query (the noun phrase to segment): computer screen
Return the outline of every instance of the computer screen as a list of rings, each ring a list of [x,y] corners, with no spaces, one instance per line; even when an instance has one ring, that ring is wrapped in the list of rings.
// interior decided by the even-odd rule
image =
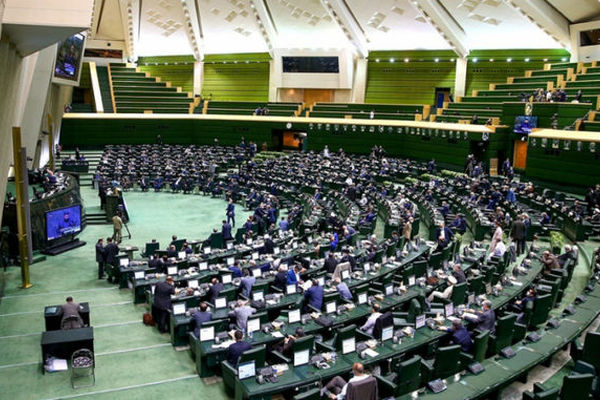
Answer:
[[[129,264],[129,259],[126,257],[122,258],[120,258],[119,261],[119,265],[122,266],[127,267]]]
[[[136,271],[134,274],[134,279],[138,280],[139,279],[144,279],[145,277],[145,272],[143,271]]]
[[[251,318],[253,319],[248,319],[247,324],[247,332],[255,332],[260,330],[260,318]]]
[[[296,293],[296,286],[295,284],[291,284],[286,286],[286,294],[291,295]]]
[[[392,284],[385,286],[385,295],[388,296],[393,294],[393,286]]]
[[[292,244],[292,248],[295,249],[298,247],[298,243],[297,242],[293,242]]]
[[[203,252],[206,256],[207,255],[211,253],[211,249],[210,247],[207,247],[203,248]]]
[[[208,268],[208,263],[206,262],[202,262],[200,263],[199,264],[199,270],[207,270]]]
[[[252,377],[254,377],[256,373],[255,366],[255,361],[252,361],[248,362],[239,364],[238,369],[238,378],[241,380],[246,379]]]
[[[358,294],[358,305],[367,303],[368,299],[368,296],[366,292],[363,292]]]
[[[222,275],[222,283],[224,284],[228,284],[232,282],[232,275],[230,274],[225,274],[227,275]]]
[[[325,284],[325,278],[322,276],[318,278],[317,279],[319,286],[324,286]]]
[[[256,278],[260,278],[262,276],[262,272],[260,268],[256,268],[252,269],[252,275]]]
[[[174,315],[178,315],[185,314],[186,310],[186,304],[184,303],[173,304],[173,313]]]
[[[179,252],[178,253],[178,259],[185,259],[186,257],[186,253],[185,251],[181,251]]]
[[[234,265],[235,261],[235,258],[233,257],[228,257],[226,260],[227,265],[230,266]]]
[[[226,247],[229,250],[233,249],[234,245],[233,242],[227,242]]]
[[[392,326],[388,326],[390,327],[384,327],[382,330],[382,335],[381,340],[384,341],[391,339],[392,339],[394,331],[394,327]]]
[[[408,285],[410,286],[414,286],[416,283],[416,276],[414,275],[410,275],[408,278]]]
[[[331,302],[326,303],[326,313],[328,314],[337,312],[336,311],[336,303],[335,301],[331,301]]]
[[[354,337],[346,339],[342,341],[342,354],[346,354],[351,353],[355,351],[355,339]]]
[[[342,271],[341,272],[341,276],[342,280],[345,280],[349,278],[350,276],[350,272],[348,270],[344,270]]]
[[[454,315],[454,307],[453,303],[449,303],[444,306],[445,310],[445,316],[448,317]]]
[[[276,255],[280,254],[280,248],[278,247],[274,247],[274,254]]]
[[[259,253],[257,252],[253,252],[252,255],[252,260],[257,260],[259,257]]]
[[[293,365],[295,366],[299,366],[303,365],[308,364],[309,360],[310,353],[309,349],[305,349],[305,350],[298,351],[294,353],[294,358]]]
[[[381,263],[384,264],[388,263],[387,262],[387,256],[383,256],[382,259]]]
[[[467,299],[467,303],[470,304],[474,303],[475,299],[475,295],[473,294],[469,294]]]
[[[178,271],[178,270],[177,266],[171,266],[167,268],[167,274],[170,275],[176,275]]]
[[[199,282],[198,284],[198,280],[194,279],[195,280],[189,280],[188,283],[188,287],[191,288],[195,289],[198,288]]]
[[[264,298],[264,292],[260,291],[256,292],[254,292],[252,293],[252,297],[254,301],[262,301]]]
[[[152,285],[151,288],[151,293],[154,294],[155,290],[155,285]]]
[[[419,329],[425,326],[426,317],[425,314],[421,314],[421,315],[416,316],[415,321],[415,329]]]
[[[215,308],[218,309],[227,307],[227,301],[225,297],[221,297],[216,299],[215,300]]]
[[[254,240],[250,238],[246,240],[246,244],[248,245],[252,245],[253,241]]]
[[[288,323],[291,324],[297,322],[299,322],[301,319],[301,313],[300,309],[293,309],[295,310],[290,310],[288,313]]]
[[[371,269],[371,264],[367,262],[368,263],[364,263],[363,268],[365,273],[368,273]]]
[[[200,336],[199,338],[201,342],[214,340],[215,334],[215,330],[214,326],[210,326],[208,327],[200,328]]]

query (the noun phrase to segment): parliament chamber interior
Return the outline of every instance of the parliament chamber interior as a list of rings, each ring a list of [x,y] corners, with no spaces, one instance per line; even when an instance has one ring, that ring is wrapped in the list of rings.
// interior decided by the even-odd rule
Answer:
[[[64,0],[0,0],[0,193],[5,200],[0,215],[0,398],[14,400],[87,399],[386,400],[434,399],[561,400],[600,399],[600,2],[593,0]]]

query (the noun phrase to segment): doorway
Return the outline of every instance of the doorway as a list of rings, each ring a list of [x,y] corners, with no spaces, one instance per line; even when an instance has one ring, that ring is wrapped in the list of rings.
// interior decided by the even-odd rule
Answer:
[[[306,136],[306,132],[283,130],[272,130],[272,149],[278,151],[288,150],[297,151],[303,151],[304,140]]]
[[[444,87],[438,88],[435,88],[435,104],[436,108],[443,108],[444,102],[448,102],[450,98],[451,90],[451,88]]]
[[[529,142],[525,141],[518,140],[514,142],[513,163],[513,167],[516,169],[520,169],[524,170],[526,167],[527,153],[528,147],[528,143]]]
[[[333,102],[334,98],[334,89],[304,89],[304,101],[306,104],[310,104],[318,102],[320,103],[327,102]]]

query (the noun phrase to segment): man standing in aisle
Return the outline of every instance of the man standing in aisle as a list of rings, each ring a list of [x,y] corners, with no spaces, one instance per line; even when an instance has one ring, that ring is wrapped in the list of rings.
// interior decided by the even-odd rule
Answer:
[[[98,264],[98,279],[103,279],[104,277],[105,251],[102,238],[100,238],[97,242],[96,247],[95,245],[96,257],[96,261]]]
[[[118,210],[117,213],[113,216],[112,220],[113,224],[113,234],[112,238],[117,244],[121,243],[122,237],[121,231],[122,231],[123,222],[120,216],[120,212]]]

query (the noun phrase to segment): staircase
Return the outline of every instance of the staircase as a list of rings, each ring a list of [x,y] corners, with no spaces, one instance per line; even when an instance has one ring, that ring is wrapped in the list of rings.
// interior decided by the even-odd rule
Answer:
[[[108,74],[108,70],[106,66],[96,66],[97,71],[98,81],[100,88],[102,102],[105,113],[114,113],[112,102],[110,87],[110,82]]]
[[[81,151],[81,153],[89,163],[89,168],[88,173],[81,173],[79,176],[80,187],[86,187],[91,188],[93,185],[93,176],[102,156],[103,152],[102,150],[91,150],[87,151]],[[107,224],[106,215],[105,210],[100,210],[99,206],[86,206],[84,219],[87,224],[94,225]],[[74,155],[74,151],[70,150],[61,152],[61,157],[67,158]]]
[[[172,87],[170,82],[163,82],[157,77],[151,77],[148,73],[142,72],[133,67],[120,63],[114,63],[109,65],[108,70],[112,85],[117,113],[192,113],[194,106],[194,99],[192,94],[187,92],[183,92],[180,87]]]

